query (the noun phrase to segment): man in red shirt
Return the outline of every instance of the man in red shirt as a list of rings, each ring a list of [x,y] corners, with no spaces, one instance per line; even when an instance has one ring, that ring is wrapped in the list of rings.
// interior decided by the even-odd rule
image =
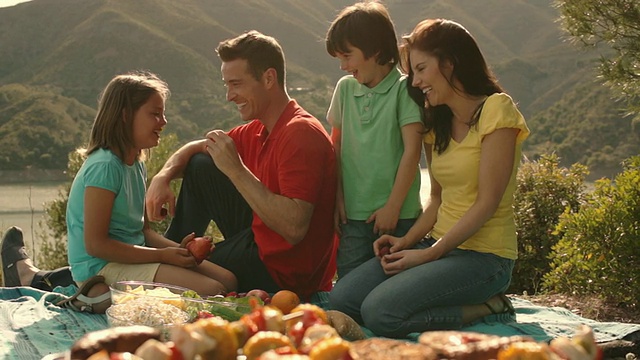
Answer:
[[[166,234],[168,238],[179,241],[192,232],[201,236],[211,221],[215,221],[225,238],[210,256],[210,260],[232,271],[238,279],[238,291],[242,292],[257,288],[272,292],[282,289],[292,290],[304,299],[317,291],[330,291],[335,269],[336,240],[333,231],[333,217],[336,189],[336,164],[334,151],[328,135],[318,120],[304,110],[286,93],[284,53],[277,41],[256,31],[251,31],[220,43],[216,50],[222,62],[221,71],[227,90],[227,100],[235,103],[245,124],[228,131],[213,130],[203,139],[188,143],[171,156],[163,168],[151,181],[146,198],[147,215],[154,221],[162,219],[162,206],[166,204],[170,214],[174,216]],[[183,177],[183,182],[177,202],[169,186],[171,180]]]

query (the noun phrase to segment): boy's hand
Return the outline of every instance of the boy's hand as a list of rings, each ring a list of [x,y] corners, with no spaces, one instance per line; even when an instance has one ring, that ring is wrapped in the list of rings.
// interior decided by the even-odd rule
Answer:
[[[394,232],[397,225],[399,213],[391,209],[387,205],[377,210],[367,219],[366,223],[374,222],[374,227],[373,232],[377,235],[391,234]]]

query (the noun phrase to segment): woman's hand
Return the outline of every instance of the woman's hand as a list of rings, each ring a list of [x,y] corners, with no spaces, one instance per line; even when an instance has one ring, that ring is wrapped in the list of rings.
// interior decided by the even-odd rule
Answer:
[[[161,263],[173,265],[185,268],[192,268],[197,266],[197,262],[187,249],[179,247],[165,247],[167,248],[158,249],[156,250],[161,252]]]
[[[414,249],[404,250],[388,254],[381,257],[381,265],[386,275],[394,275],[411,268],[425,263],[433,261],[438,259],[437,251],[432,248],[427,248],[425,249]]]
[[[389,235],[383,235],[375,241],[374,241],[373,245],[374,255],[380,258],[385,255],[390,253],[394,253],[407,248],[407,241],[405,237],[397,237]]]

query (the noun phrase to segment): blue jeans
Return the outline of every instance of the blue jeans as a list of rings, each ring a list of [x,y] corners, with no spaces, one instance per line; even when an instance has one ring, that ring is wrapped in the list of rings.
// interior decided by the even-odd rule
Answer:
[[[373,232],[374,222],[368,224],[362,220],[348,220],[346,224],[340,224],[341,234],[339,246],[337,254],[337,267],[338,281],[355,268],[364,263],[375,256],[373,249],[373,242],[378,239],[379,235]],[[392,235],[400,237],[405,235],[417,219],[399,219],[397,223],[395,231]]]
[[[203,235],[211,221],[215,222],[225,239],[217,244],[214,252],[209,256],[209,260],[233,272],[238,281],[238,292],[245,292],[255,289],[262,289],[271,292],[277,292],[280,288],[271,276],[260,258],[258,246],[255,241],[252,229],[253,211],[249,205],[226,175],[219,170],[208,154],[198,153],[191,157],[185,171],[176,207],[176,214],[165,233],[166,237],[178,243],[187,235],[194,231],[197,236]]]
[[[510,282],[514,261],[491,254],[467,250],[455,249],[440,259],[411,268],[393,276],[386,275],[383,271],[378,258],[373,258],[350,273],[335,285],[329,299],[331,308],[346,313],[378,335],[389,337],[403,337],[410,333],[431,330],[445,330],[458,329],[465,325],[462,321],[462,305],[482,304],[496,294],[506,291]],[[413,248],[422,249],[432,246],[436,241],[431,238],[425,238]]]

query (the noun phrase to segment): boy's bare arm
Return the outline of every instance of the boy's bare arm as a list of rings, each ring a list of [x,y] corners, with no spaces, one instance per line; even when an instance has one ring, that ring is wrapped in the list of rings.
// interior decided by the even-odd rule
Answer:
[[[393,232],[397,223],[400,211],[412,184],[415,178],[420,158],[423,132],[423,123],[412,123],[402,127],[401,131],[404,145],[404,151],[399,164],[392,190],[385,206],[376,212],[376,225],[373,230],[381,234]]]

